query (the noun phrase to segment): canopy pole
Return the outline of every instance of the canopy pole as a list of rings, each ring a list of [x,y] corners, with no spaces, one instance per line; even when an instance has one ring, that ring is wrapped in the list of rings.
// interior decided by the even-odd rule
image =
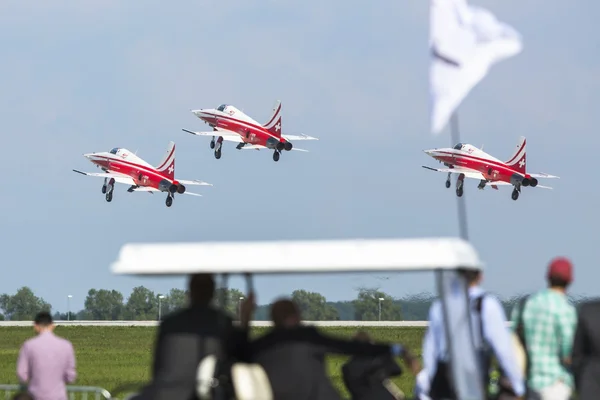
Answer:
[[[457,298],[452,300],[453,294],[448,291],[449,287],[457,288],[461,293],[462,301],[466,307],[466,323],[469,328],[467,333],[472,350],[474,347],[474,341],[471,318],[469,316],[470,302],[468,292],[468,285],[464,276],[460,269],[453,271],[446,271],[440,270],[436,273],[437,277],[438,290],[443,310],[447,348],[449,359],[450,375],[450,381],[454,383],[454,387],[455,391],[458,396],[475,396],[472,398],[485,398],[486,388],[480,386],[479,390],[473,388],[466,384],[458,370],[461,369],[463,374],[467,372],[464,365],[460,369],[456,363],[457,351],[456,344],[453,340],[454,333],[450,323],[451,315],[457,316],[457,312],[451,312],[449,303],[452,302],[454,306],[459,306],[456,302]],[[459,226],[459,234],[462,239],[468,240],[468,224],[466,206],[466,202],[463,189],[463,195],[457,198],[457,211]],[[459,125],[458,112],[454,111],[451,117],[450,123],[451,137],[451,147],[461,142]],[[475,374],[479,378],[480,373],[477,368],[475,371],[468,371]],[[477,357],[475,353],[469,355],[463,354],[467,358]],[[463,187],[464,189],[464,177],[463,179]]]
[[[249,294],[254,292],[254,290],[253,277],[251,273],[247,273],[243,275],[245,275],[247,292]]]
[[[457,198],[458,213],[460,237],[463,239],[468,240],[468,229],[466,209],[466,201],[464,197],[464,188],[463,190],[463,196]],[[461,142],[460,137],[458,115],[456,111],[451,115],[451,147]],[[463,189],[464,187],[464,180],[463,182]]]

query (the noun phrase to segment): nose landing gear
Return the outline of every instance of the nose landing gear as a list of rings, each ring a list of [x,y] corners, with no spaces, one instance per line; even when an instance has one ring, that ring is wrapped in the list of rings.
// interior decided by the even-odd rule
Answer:
[[[463,193],[464,180],[465,176],[462,172],[457,179],[456,188],[456,194],[458,197],[462,197]]]

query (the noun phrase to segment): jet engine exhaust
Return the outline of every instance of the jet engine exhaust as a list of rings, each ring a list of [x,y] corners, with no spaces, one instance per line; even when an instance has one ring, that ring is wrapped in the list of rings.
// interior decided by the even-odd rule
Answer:
[[[532,187],[536,187],[538,183],[538,180],[535,178],[531,178],[530,185]]]
[[[177,193],[181,194],[185,193],[185,191],[186,189],[184,185],[179,184],[177,188]]]
[[[286,141],[284,145],[284,149],[287,151],[288,151],[292,150],[293,146],[292,143]]]

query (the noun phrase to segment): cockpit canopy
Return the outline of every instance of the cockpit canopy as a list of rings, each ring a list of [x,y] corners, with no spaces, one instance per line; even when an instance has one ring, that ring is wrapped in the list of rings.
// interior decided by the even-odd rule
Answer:
[[[220,105],[217,109],[219,111],[224,112],[226,108],[229,105],[225,104]]]
[[[112,148],[114,149],[110,150],[110,153],[113,154],[117,155],[118,153],[121,149],[119,148]]]
[[[460,143],[456,144],[453,148],[457,150],[461,150],[463,148],[464,144],[463,143]]]

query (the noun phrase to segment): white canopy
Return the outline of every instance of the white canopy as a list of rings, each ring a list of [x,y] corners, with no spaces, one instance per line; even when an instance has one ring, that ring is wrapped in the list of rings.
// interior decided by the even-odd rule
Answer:
[[[465,268],[483,268],[478,255],[470,243],[458,238],[421,238],[419,239],[360,239],[338,240],[227,242],[181,243],[125,244],[121,249],[117,261],[112,264],[112,271],[117,274],[150,275],[184,275],[194,273],[288,273],[406,271]]]

